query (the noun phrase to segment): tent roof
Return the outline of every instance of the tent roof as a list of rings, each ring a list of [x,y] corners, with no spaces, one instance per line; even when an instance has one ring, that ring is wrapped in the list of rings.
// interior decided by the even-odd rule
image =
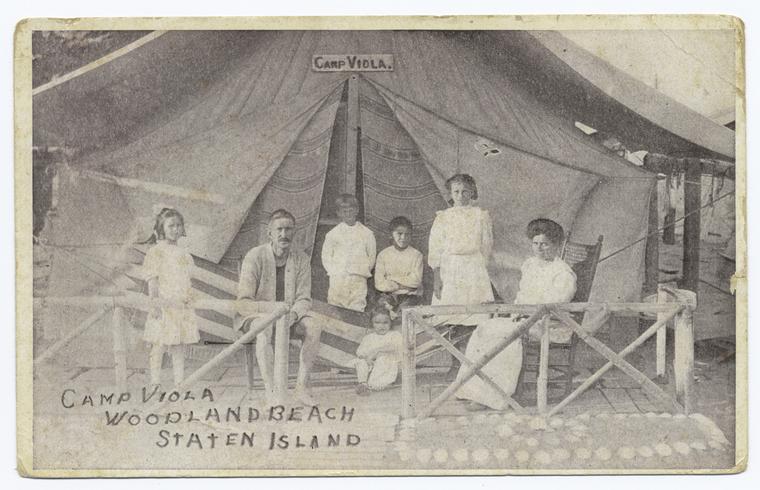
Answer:
[[[644,150],[672,155],[729,159],[735,159],[735,133],[640,81],[578,46],[556,31],[504,31],[491,34],[502,43],[519,49],[504,49],[533,82],[533,94],[568,117],[617,136],[632,150]]]
[[[316,53],[381,52],[394,53],[398,61],[395,72],[363,74],[414,100],[429,99],[428,109],[439,112],[461,90],[478,90],[475,86],[444,85],[473,69],[493,71],[496,79],[510,81],[568,120],[576,120],[615,134],[630,147],[668,154],[734,159],[734,133],[678,103],[615,68],[553,31],[509,31],[437,33],[428,35],[388,31],[277,32],[273,31],[170,31],[130,51],[76,77],[34,94],[34,145],[39,146],[65,146],[77,149],[80,155],[116,147],[144,135],[169,122],[173,116],[202,101],[229,73],[243,71],[254,79],[264,70],[278,72],[285,84],[315,77],[309,72],[310,56]],[[431,101],[429,91],[409,90],[403,85],[411,81],[441,90],[452,96]],[[346,73],[318,73],[319,81],[345,79]],[[493,123],[489,106],[478,107],[484,122]],[[230,116],[242,106],[228,107],[212,116]],[[300,67],[293,64],[297,52],[304,56]],[[256,57],[251,54],[266,48],[268,57]],[[441,48],[441,37],[449,38],[446,51]],[[263,66],[243,66],[254,60]],[[478,67],[473,60],[490,65]]]
[[[672,98],[691,109],[721,125],[734,121],[737,91],[736,78],[737,66],[736,32],[733,28],[715,29],[693,29],[571,30],[556,31],[563,37],[636,79]]]

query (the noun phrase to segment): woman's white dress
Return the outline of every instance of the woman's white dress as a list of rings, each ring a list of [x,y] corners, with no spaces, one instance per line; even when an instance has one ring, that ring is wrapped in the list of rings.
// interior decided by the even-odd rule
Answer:
[[[569,302],[573,298],[576,288],[576,277],[570,266],[557,257],[552,261],[546,261],[536,257],[531,257],[524,262],[521,269],[522,275],[514,304],[536,304]],[[481,370],[509,395],[514,394],[522,364],[522,341],[517,339],[487,364]],[[469,359],[476,361],[499,341],[505,338],[516,329],[519,323],[511,318],[492,318],[480,324],[473,333],[467,346],[465,354]],[[497,392],[476,375],[459,389],[456,396],[461,399],[471,400],[494,409],[503,410],[508,406]],[[457,378],[463,376],[461,368]]]
[[[491,218],[486,210],[472,206],[457,206],[438,212],[430,232],[428,263],[433,268],[440,268],[440,276],[443,284],[440,299],[433,296],[432,305],[455,305],[480,304],[494,300],[487,268],[491,253],[493,241]]]
[[[193,262],[191,255],[183,248],[164,241],[160,241],[148,250],[143,265],[144,280],[158,279],[159,298],[174,301],[181,303],[192,298],[191,273]],[[161,318],[153,318],[149,315],[145,328],[144,339],[153,344],[173,345],[195,343],[199,341],[199,334],[194,309],[166,307],[161,309]]]

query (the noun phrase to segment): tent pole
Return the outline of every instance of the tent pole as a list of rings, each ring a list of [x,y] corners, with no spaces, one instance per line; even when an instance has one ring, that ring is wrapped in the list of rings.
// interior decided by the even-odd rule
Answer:
[[[648,228],[645,250],[645,280],[644,291],[645,295],[653,294],[657,292],[657,285],[659,281],[659,241],[660,237],[658,229],[659,221],[658,207],[659,207],[657,187],[657,182],[650,193]]]
[[[685,170],[684,187],[684,213],[683,258],[683,268],[681,288],[697,292],[699,277],[700,246],[701,200],[701,166],[697,163],[687,165]]]
[[[356,195],[357,167],[358,136],[359,122],[359,80],[357,75],[353,73],[348,80],[347,120],[346,125],[346,161],[345,175],[344,192],[352,195]]]

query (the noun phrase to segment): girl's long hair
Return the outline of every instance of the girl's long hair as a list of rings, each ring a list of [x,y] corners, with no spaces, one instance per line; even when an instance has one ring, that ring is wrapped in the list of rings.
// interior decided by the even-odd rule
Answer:
[[[179,219],[182,229],[181,236],[186,236],[184,222],[184,218],[180,212],[173,208],[165,207],[164,206],[156,216],[156,218],[151,236],[146,240],[138,244],[156,244],[158,240],[161,240],[165,238],[164,228],[164,224],[166,220],[172,217],[175,217]]]

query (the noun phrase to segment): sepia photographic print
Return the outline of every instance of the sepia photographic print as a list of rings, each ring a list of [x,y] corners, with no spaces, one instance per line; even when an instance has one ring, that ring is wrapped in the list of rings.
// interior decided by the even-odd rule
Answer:
[[[674,473],[737,473],[747,466],[746,238],[744,108],[744,30],[740,20],[722,16],[496,17],[29,19],[19,23],[15,37],[18,472],[27,477]]]

